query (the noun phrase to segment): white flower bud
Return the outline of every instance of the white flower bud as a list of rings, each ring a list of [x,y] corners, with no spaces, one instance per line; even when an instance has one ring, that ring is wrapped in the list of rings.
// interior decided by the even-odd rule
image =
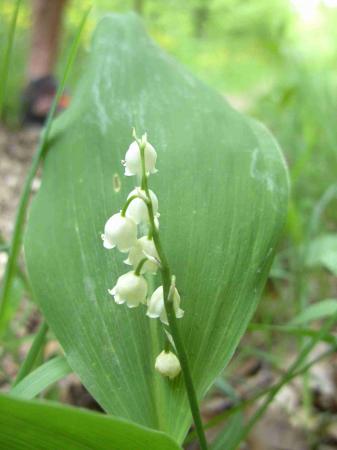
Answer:
[[[181,369],[180,363],[176,355],[170,351],[168,352],[163,351],[157,356],[155,364],[155,368],[159,373],[172,379],[176,377],[180,373]]]
[[[163,290],[163,286],[159,286],[153,293],[148,303],[148,307],[146,315],[151,318],[160,318],[161,322],[168,325],[168,321],[164,303]],[[173,307],[175,312],[176,318],[183,318],[184,312],[180,307],[180,296],[176,288],[174,288],[173,301]]]
[[[140,303],[146,303],[147,287],[147,283],[145,279],[140,275],[136,275],[134,271],[131,271],[119,277],[116,284],[112,289],[108,291],[114,298],[114,299],[117,304],[121,304],[126,303],[129,308],[133,308],[139,306]]]
[[[123,163],[125,167],[125,175],[128,176],[136,175],[141,176],[142,174],[142,169],[140,149],[138,144],[135,140],[134,142],[132,142],[127,151],[125,156],[125,160]],[[157,153],[153,147],[150,143],[146,142],[144,151],[145,167],[146,174],[156,173],[157,169],[155,167],[157,157]]]
[[[138,224],[142,222],[143,223],[149,223],[149,217],[147,205],[143,199],[138,197],[132,200],[128,207],[126,212],[126,216],[131,218],[133,220]],[[158,200],[156,195],[153,191],[149,190],[149,192],[152,204],[154,217],[157,217],[158,213]],[[135,188],[128,196],[128,199],[133,196],[140,195],[146,199],[147,197],[145,191],[139,188]]]
[[[138,240],[135,246],[130,249],[128,258],[123,262],[128,265],[132,265],[135,270],[138,265],[145,257],[149,259],[141,268],[141,273],[156,273],[158,268],[159,262],[159,257],[155,246],[153,240],[148,238],[147,236],[144,236]]]
[[[137,240],[137,226],[135,222],[131,219],[127,217],[122,216],[121,213],[117,213],[108,219],[105,225],[104,232],[102,235],[103,244],[105,248],[110,249],[114,248],[116,246],[122,252],[127,252],[130,248],[136,244]]]

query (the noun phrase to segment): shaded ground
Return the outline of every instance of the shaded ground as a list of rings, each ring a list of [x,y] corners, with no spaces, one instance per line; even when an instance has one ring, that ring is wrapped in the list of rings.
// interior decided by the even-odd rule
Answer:
[[[13,223],[18,202],[25,175],[29,166],[37,141],[39,133],[39,129],[35,128],[31,128],[15,132],[9,131],[0,126],[0,211],[0,231],[7,241],[12,231]]]

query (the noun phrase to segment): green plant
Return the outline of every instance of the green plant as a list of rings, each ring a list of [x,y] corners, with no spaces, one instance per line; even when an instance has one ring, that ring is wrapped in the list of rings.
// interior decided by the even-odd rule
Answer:
[[[48,322],[65,350],[69,363],[92,393],[107,411],[153,428],[160,428],[181,443],[191,422],[185,388],[181,378],[169,383],[154,372],[154,360],[163,346],[163,338],[155,323],[148,325],[146,318],[137,310],[128,315],[123,309],[115,309],[108,299],[107,288],[123,269],[121,258],[107,256],[98,244],[103,222],[121,204],[120,199],[132,188],[121,177],[120,161],[128,144],[131,126],[148,133],[160,156],[159,176],[152,180],[161,205],[161,232],[169,263],[178,279],[186,313],[179,329],[190,360],[193,379],[199,400],[232,355],[260,296],[283,222],[287,199],[287,178],[283,160],[275,142],[261,125],[244,118],[229,107],[223,99],[173,62],[148,40],[137,20],[132,16],[111,16],[102,21],[96,34],[90,62],[71,109],[56,122],[52,136],[53,150],[46,156],[42,188],[32,206],[25,246],[28,268],[34,291]]]
[[[1,445],[8,450],[29,449],[33,448],[37,450],[56,450],[61,448],[65,450],[96,448],[110,450],[130,449],[147,450],[151,448],[161,450],[178,450],[179,446],[165,434],[115,418],[74,408],[65,407],[49,402],[31,402],[15,399],[8,396],[0,395],[0,415]]]
[[[139,425],[165,432],[161,444],[152,439],[147,448],[174,448],[183,442],[191,422],[186,387],[181,377],[166,379],[154,371],[155,358],[165,345],[165,337],[159,324],[148,319],[138,308],[128,311],[113,304],[106,290],[124,268],[121,255],[108,256],[100,243],[102,224],[121,203],[132,186],[122,178],[120,161],[129,142],[131,126],[148,133],[158,152],[160,176],[153,177],[153,185],[159,197],[161,214],[160,240],[167,256],[157,247],[162,265],[165,300],[168,305],[171,278],[167,263],[177,278],[185,312],[184,318],[176,324],[167,305],[170,328],[188,386],[193,413],[201,440],[203,435],[196,401],[203,397],[211,384],[231,358],[260,298],[284,223],[288,197],[287,169],[277,143],[262,125],[235,112],[220,95],[210,89],[173,61],[149,40],[138,20],[133,15],[114,16],[104,18],[96,32],[89,62],[70,109],[51,126],[52,111],[29,175],[21,202],[9,254],[9,261],[2,292],[2,328],[7,325],[8,294],[16,269],[31,180],[43,156],[44,162],[42,186],[31,207],[25,241],[25,255],[33,293],[47,322],[64,349],[66,358],[58,357],[32,371],[37,354],[46,336],[47,326],[42,325],[10,395],[31,398],[71,370],[75,371],[91,393],[108,413],[124,418],[137,436]],[[7,399],[3,400],[22,414],[28,427],[27,413],[32,407],[37,421],[44,410],[53,415],[52,408]],[[123,438],[118,448],[128,450],[131,443]],[[98,421],[116,424],[118,419],[100,417]],[[78,33],[69,62],[70,68],[78,42]],[[67,421],[68,413],[60,409],[62,423]],[[63,445],[60,439],[49,446]],[[185,348],[189,365],[184,363]],[[156,241],[156,230],[153,226],[153,236]]]
[[[4,51],[3,58],[1,62],[0,79],[0,118],[3,119],[4,117],[4,101],[7,84],[8,75],[14,38],[16,25],[19,11],[20,10],[21,0],[16,0],[15,7],[10,26],[8,34],[7,44]]]

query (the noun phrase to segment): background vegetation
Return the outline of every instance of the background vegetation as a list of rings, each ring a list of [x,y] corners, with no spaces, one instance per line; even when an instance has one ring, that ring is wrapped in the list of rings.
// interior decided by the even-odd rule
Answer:
[[[90,34],[97,21],[106,11],[121,12],[134,9],[142,16],[151,34],[161,47],[188,67],[202,79],[223,93],[233,106],[252,115],[268,125],[280,143],[289,165],[292,189],[287,226],[272,271],[270,280],[254,321],[265,326],[252,326],[235,361],[230,368],[227,375],[235,371],[236,363],[254,353],[275,367],[282,367],[284,358],[302,347],[305,338],[294,339],[293,334],[279,330],[273,325],[283,325],[307,310],[309,305],[337,297],[337,156],[336,114],[337,110],[336,84],[337,80],[337,2],[330,0],[247,0],[243,2],[239,0],[96,0],[94,9],[86,26],[80,53],[69,82],[69,91],[74,89],[83,69],[81,64],[90,41]],[[8,126],[15,128],[19,123],[18,117],[20,94],[25,78],[25,62],[28,48],[30,27],[29,4],[24,2],[19,15],[9,79],[5,110]],[[78,22],[92,1],[70,2],[65,21],[65,29],[58,69],[59,74],[64,69],[66,49],[73,38]],[[14,5],[11,0],[2,0],[0,8],[0,55],[3,49]],[[312,414],[310,397],[304,380],[304,404],[308,417]]]
[[[322,193],[334,180],[334,164],[336,160],[335,139],[333,125],[336,100],[336,62],[337,38],[336,34],[337,8],[333,0],[249,0],[242,2],[235,0],[165,0],[96,0],[84,34],[82,51],[79,57],[80,63],[88,47],[92,29],[101,16],[108,11],[121,12],[133,9],[141,14],[153,38],[172,55],[187,66],[203,80],[222,92],[234,106],[249,113],[266,123],[273,131],[285,152],[294,176],[293,191],[295,198],[302,197],[301,208],[306,214],[302,219],[306,222],[308,212]],[[8,88],[6,111],[9,123],[16,124],[21,89],[24,84],[26,55],[28,50],[30,21],[29,2],[23,2],[18,21]],[[76,25],[86,9],[92,2],[85,0],[79,3],[70,1],[66,17],[64,37],[59,62],[58,72],[62,73],[66,51],[76,30]],[[11,0],[3,0],[0,9],[0,53],[5,45],[7,32],[14,6]],[[72,72],[69,85],[71,91],[81,74],[82,68],[79,62]]]

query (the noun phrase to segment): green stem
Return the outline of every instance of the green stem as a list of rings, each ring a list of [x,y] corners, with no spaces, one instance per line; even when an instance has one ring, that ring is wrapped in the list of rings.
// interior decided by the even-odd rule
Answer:
[[[3,119],[4,117],[4,106],[5,94],[7,83],[9,68],[12,49],[13,45],[16,26],[18,14],[20,8],[21,0],[17,0],[15,6],[9,30],[7,44],[4,53],[3,61],[1,69],[0,80],[0,118]]]
[[[188,357],[181,338],[172,302],[167,302],[171,284],[171,276],[169,267],[161,245],[158,232],[153,221],[152,225],[153,231],[153,238],[161,263],[161,273],[163,284],[164,302],[169,324],[170,331],[174,342],[181,367],[192,414],[202,450],[207,450],[207,444],[200,413],[197,397],[192,378],[191,372],[189,366]]]
[[[130,204],[133,200],[137,198],[142,198],[137,195],[134,195],[127,199],[127,200],[121,211],[121,216],[124,217],[125,217],[126,212]]]
[[[25,359],[20,368],[12,387],[13,387],[17,384],[31,372],[33,368],[41,349],[43,346],[48,329],[48,325],[44,321],[40,328],[35,336],[31,347]]]
[[[41,134],[39,145],[33,158],[31,166],[25,181],[16,216],[9,254],[3,281],[2,289],[0,293],[0,338],[6,326],[6,320],[9,306],[10,290],[17,266],[17,261],[20,251],[25,220],[31,189],[32,182],[35,176],[46,149],[52,122],[68,76],[76,55],[79,45],[81,33],[90,10],[89,8],[84,15],[79,26],[76,36],[71,48],[62,79],[58,88],[48,115],[46,125],[44,130]]]
[[[165,308],[167,314],[170,331],[174,342],[177,354],[181,367],[186,389],[192,415],[200,444],[201,450],[207,450],[208,448],[202,422],[196,393],[193,382],[186,351],[181,338],[174,310],[173,302],[168,300],[171,286],[171,274],[168,262],[161,243],[158,231],[155,225],[152,201],[149,192],[145,167],[145,159],[144,154],[145,148],[145,144],[137,141],[140,149],[142,168],[142,188],[146,193],[148,201],[147,204],[153,239],[161,264],[161,273],[163,285],[164,302]]]
[[[171,349],[171,344],[165,332],[165,341],[164,346],[164,350],[167,354]]]
[[[148,258],[143,258],[138,264],[135,270],[135,275],[139,276],[142,268],[144,264],[148,261]]]

